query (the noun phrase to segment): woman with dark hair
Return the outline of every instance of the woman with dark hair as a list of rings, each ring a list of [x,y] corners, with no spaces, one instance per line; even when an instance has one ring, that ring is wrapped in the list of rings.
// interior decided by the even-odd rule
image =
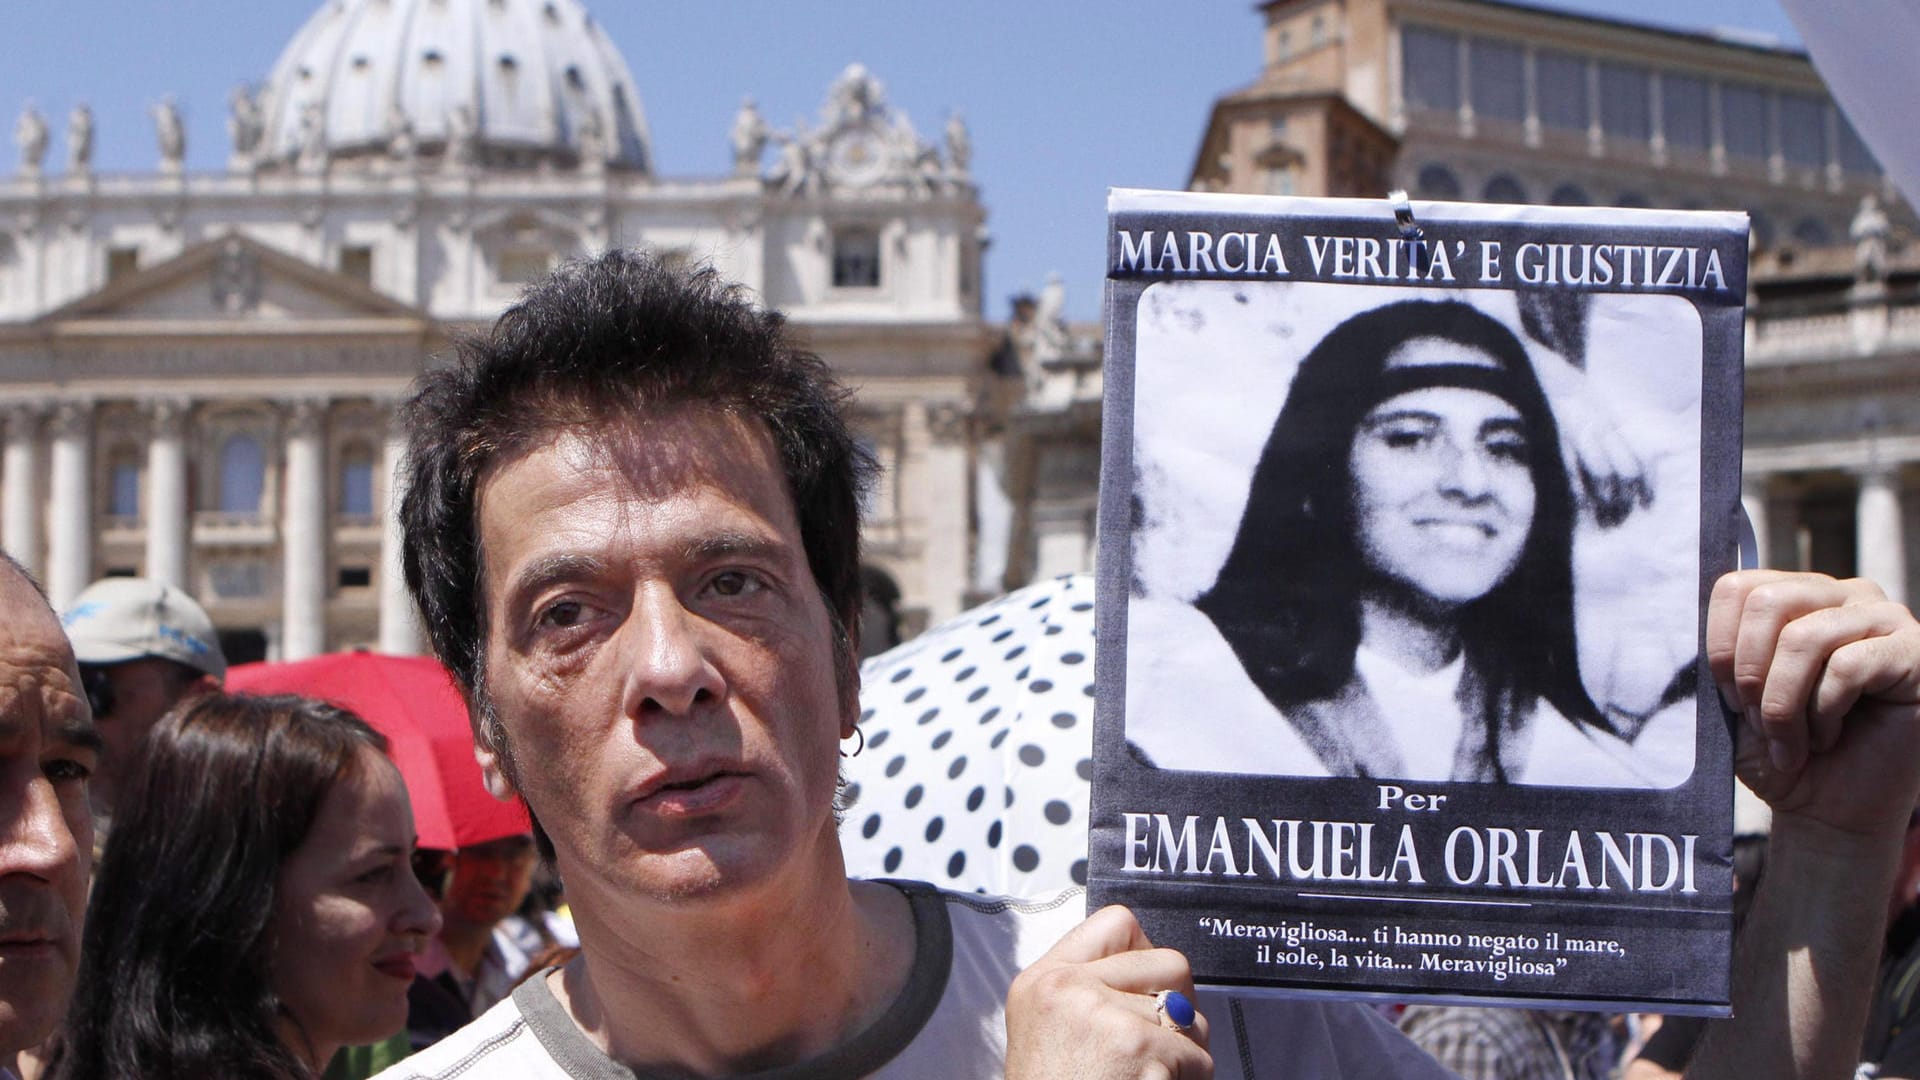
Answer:
[[[1252,772],[1251,760],[1280,760],[1284,774],[1642,787],[1658,783],[1583,685],[1575,639],[1572,552],[1577,507],[1552,410],[1521,341],[1502,323],[1465,302],[1408,300],[1361,312],[1329,332],[1302,361],[1252,477],[1249,499],[1229,554],[1212,587],[1193,602],[1235,654],[1250,681],[1286,722],[1271,738],[1239,727],[1232,755],[1199,761],[1188,750],[1205,744],[1170,730],[1130,733],[1143,753],[1161,767]]]
[[[439,913],[410,869],[414,838],[411,809],[399,774],[384,755],[385,739],[349,712],[306,698],[210,695],[161,721],[144,745],[144,760],[121,804],[94,883],[75,1000],[49,1076],[79,1080],[210,1077],[303,1080],[319,1076],[338,1047],[387,1037],[404,1026],[415,955],[437,928]]]

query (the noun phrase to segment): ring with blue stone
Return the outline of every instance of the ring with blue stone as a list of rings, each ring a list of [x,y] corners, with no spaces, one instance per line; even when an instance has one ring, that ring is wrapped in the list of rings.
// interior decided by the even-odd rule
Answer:
[[[1187,996],[1177,990],[1161,990],[1153,994],[1157,1019],[1162,1026],[1181,1032],[1190,1030],[1196,1018],[1196,1008]]]

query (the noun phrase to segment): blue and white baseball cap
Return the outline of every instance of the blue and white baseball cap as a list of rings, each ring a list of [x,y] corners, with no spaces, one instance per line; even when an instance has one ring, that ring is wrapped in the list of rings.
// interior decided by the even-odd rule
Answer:
[[[148,657],[171,659],[223,681],[227,666],[214,626],[202,607],[181,589],[151,579],[118,577],[99,580],[80,592],[61,617],[78,662],[85,664],[112,664]]]

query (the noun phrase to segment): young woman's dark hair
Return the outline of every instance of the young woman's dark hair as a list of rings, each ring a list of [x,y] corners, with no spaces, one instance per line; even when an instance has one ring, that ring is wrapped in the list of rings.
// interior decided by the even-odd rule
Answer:
[[[354,714],[302,697],[211,694],[163,719],[144,745],[144,757],[118,806],[91,896],[75,998],[49,1074],[62,1080],[197,1080],[213,1077],[253,1080],[306,1080],[312,1072],[275,1030],[282,1011],[269,983],[274,945],[269,932],[282,865],[305,840],[331,787],[362,766],[364,749],[385,750],[385,739]]]
[[[1517,410],[1523,425],[1536,505],[1529,534],[1514,569],[1488,593],[1457,611],[1460,635],[1482,715],[1466,719],[1486,732],[1483,780],[1508,780],[1499,745],[1503,734],[1524,723],[1535,702],[1543,700],[1572,721],[1611,730],[1581,682],[1575,644],[1571,550],[1576,508],[1552,413],[1522,344],[1503,324],[1466,303],[1447,301],[1402,301],[1356,314],[1327,334],[1303,360],[1253,474],[1250,498],[1227,560],[1212,587],[1196,601],[1233,649],[1253,681],[1281,712],[1337,694],[1354,678],[1354,656],[1361,637],[1360,595],[1368,579],[1356,525],[1350,458],[1356,432],[1374,406],[1405,391],[1438,385],[1465,386],[1499,396]],[[1399,347],[1422,338],[1453,342],[1486,355],[1491,366],[1471,364],[1388,366]]]

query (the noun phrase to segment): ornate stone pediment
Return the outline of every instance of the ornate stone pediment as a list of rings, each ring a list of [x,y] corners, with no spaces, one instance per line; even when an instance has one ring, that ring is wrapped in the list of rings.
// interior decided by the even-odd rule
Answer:
[[[115,322],[144,325],[191,324],[214,330],[222,323],[253,330],[272,323],[321,324],[346,320],[364,325],[365,320],[427,321],[426,313],[382,295],[352,278],[315,266],[237,233],[195,245],[170,260],[132,273],[33,321],[44,328],[76,324],[107,330]]]
[[[922,196],[950,188],[964,176],[964,166],[942,162],[938,149],[922,139],[906,114],[889,105],[882,83],[857,62],[846,68],[830,87],[817,127],[809,129],[804,123],[787,132],[774,132],[769,136],[779,147],[768,179],[782,195],[803,195],[891,188]]]

